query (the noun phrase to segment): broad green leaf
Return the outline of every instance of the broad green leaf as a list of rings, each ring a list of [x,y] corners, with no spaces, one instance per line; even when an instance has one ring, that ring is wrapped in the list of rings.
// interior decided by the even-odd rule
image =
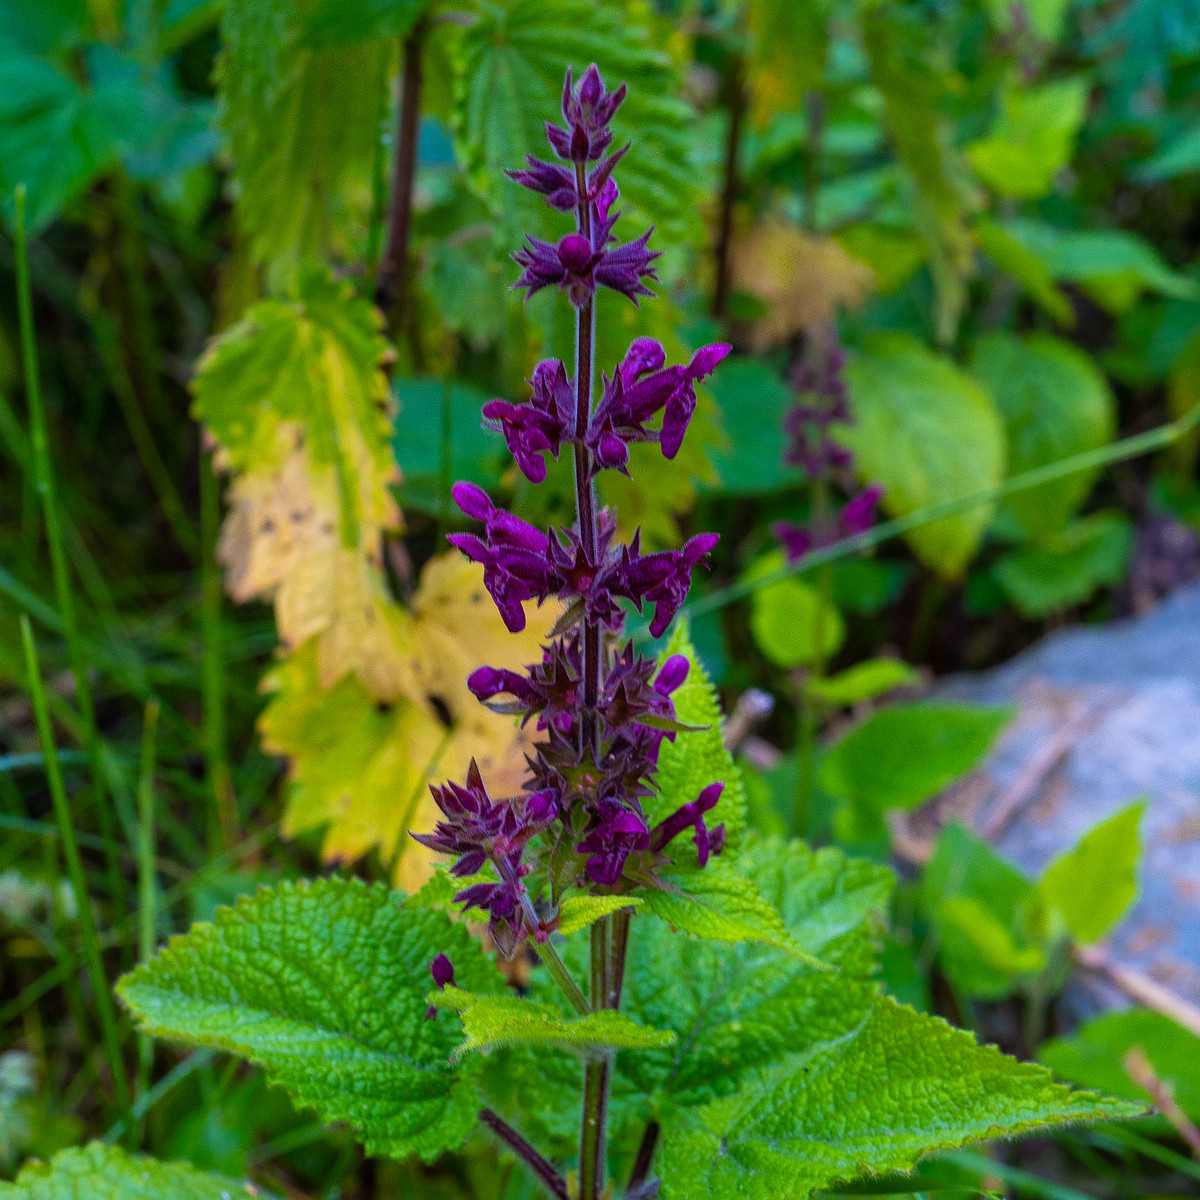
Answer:
[[[1063,529],[1039,541],[1037,545],[1006,554],[993,565],[992,574],[1005,593],[1024,615],[1036,619],[1085,601],[1101,586],[1116,586],[1125,576],[1133,544],[1133,532],[1130,520],[1121,512],[1100,512],[1072,522]]]
[[[559,908],[558,931],[564,935],[569,935],[584,929],[603,917],[626,908],[638,908],[644,903],[640,897],[627,896],[577,895],[565,899]]]
[[[1074,307],[1066,294],[1056,285],[1046,263],[1001,226],[989,219],[981,218],[973,226],[973,235],[978,246],[993,262],[997,268],[1013,278],[1030,298],[1060,326],[1071,327],[1075,321]]]
[[[634,148],[622,163],[619,180],[623,197],[671,237],[694,219],[696,177],[688,159],[694,119],[681,97],[682,87],[669,58],[655,47],[653,38],[616,7],[584,0],[498,0],[487,4],[463,35],[461,75],[457,85],[456,132],[464,159],[487,178],[495,203],[508,209],[514,231],[521,226],[513,202],[538,221],[550,220],[518,198],[519,189],[502,178],[501,171],[520,166],[528,152],[544,158],[547,152],[543,121],[557,119],[565,66],[570,65],[577,81],[590,62],[597,63],[609,88],[626,81],[630,93],[613,123],[614,144],[622,145],[636,135]]]
[[[719,859],[711,859],[704,869],[662,875],[663,889],[648,887],[642,894],[647,910],[677,930],[708,940],[731,942],[762,941],[797,955],[813,966],[823,966],[791,936],[779,912],[762,894],[753,882]],[[669,854],[673,848],[672,844],[664,849]]]
[[[386,92],[395,43],[388,41],[316,49],[304,42],[308,23],[324,6],[324,0],[232,0],[224,6],[218,79],[222,118],[234,164],[238,223],[248,236],[254,259],[266,266],[276,287],[290,285],[300,264],[348,253],[365,232],[381,120],[387,116]]]
[[[810,695],[825,703],[840,706],[850,706],[882,695],[898,687],[917,683],[920,678],[919,672],[907,663],[895,658],[873,658],[856,664],[832,676],[811,679],[807,684]]]
[[[943,901],[936,910],[939,949],[948,977],[968,995],[990,999],[999,999],[1015,991],[1026,981],[1036,979],[1048,966],[1048,948],[1044,943],[1019,944],[1013,931],[979,901],[967,896],[953,896]]]
[[[1008,1058],[993,1047],[980,1047],[971,1035],[881,997],[858,1029],[843,1037],[787,1058],[742,1092],[687,1114],[666,1129],[659,1169],[664,1179],[663,1200],[706,1200],[736,1196],[741,1200],[777,1200],[778,1196],[804,1197],[834,1181],[887,1172],[911,1170],[925,1154],[1081,1121],[1140,1115],[1142,1106],[1060,1086],[1045,1068]]]
[[[883,814],[890,809],[909,809],[926,800],[979,764],[1012,716],[1012,710],[943,703],[914,703],[883,708],[850,732],[828,751],[820,767],[819,785],[841,802],[834,819],[840,835],[847,841],[866,841],[884,832]]]
[[[1193,126],[1171,140],[1155,155],[1139,166],[1136,177],[1147,183],[1155,183],[1200,171],[1200,127]]]
[[[1004,421],[1008,450],[1008,473],[1013,476],[1107,444],[1114,435],[1116,423],[1115,402],[1104,376],[1084,353],[1068,342],[1040,333],[1023,338],[1005,332],[988,335],[978,342],[972,364],[973,372],[991,394]],[[1009,496],[1003,503],[1032,538],[1062,529],[1087,497],[1097,476],[1097,471],[1086,471]]]
[[[818,590],[797,578],[786,578],[757,588],[751,594],[751,631],[757,646],[775,666],[786,669],[811,664],[819,659],[826,661],[836,653],[844,640],[845,626],[841,615],[831,601],[823,603]],[[784,564],[782,552],[772,552],[756,561],[743,578],[750,581],[769,575]]]
[[[11,219],[14,187],[23,182],[27,187],[26,218],[29,229],[36,232],[44,227],[118,159],[118,147],[112,131],[91,94],[47,60],[16,50],[0,48],[0,188],[4,210]]]
[[[1176,299],[1197,299],[1200,289],[1195,281],[1171,270],[1151,246],[1136,235],[1123,231],[1082,231],[1064,230],[1027,219],[1015,219],[1004,223],[1003,228],[1029,251],[1041,259],[1055,281],[1080,283],[1105,308],[1118,313],[1130,307],[1145,289]]]
[[[1002,95],[1000,113],[990,134],[967,147],[967,155],[977,174],[998,194],[1023,199],[1032,199],[1046,195],[1052,190],[1055,176],[1071,159],[1079,130],[1085,116],[1089,85],[1084,78],[1074,77],[1032,88],[1009,86]]]
[[[219,911],[214,923],[198,925],[119,982],[118,993],[146,1033],[235,1052],[266,1068],[269,1079],[284,1086],[298,1103],[315,1109],[324,1121],[348,1121],[372,1154],[429,1159],[458,1146],[475,1124],[478,1106],[475,1082],[446,1066],[455,1042],[449,1022],[425,1021],[430,964],[439,952],[449,955],[459,983],[473,991],[499,990],[500,979],[463,926],[436,911],[403,911],[400,894],[354,880],[330,879],[307,884],[284,884]]]
[[[303,41],[307,47],[348,46],[383,38],[395,38],[407,36],[422,13],[431,6],[430,0],[317,0],[310,8],[303,25]]]
[[[403,507],[438,514],[457,513],[450,496],[450,487],[462,479],[490,489],[498,485],[510,457],[503,438],[482,426],[482,408],[489,396],[467,385],[455,383],[448,390],[442,380],[424,377],[397,379],[392,386],[399,410],[393,421],[392,447],[400,473],[399,499]]]
[[[847,370],[855,421],[842,438],[854,452],[861,479],[884,486],[883,507],[893,518],[911,515],[924,507],[975,493],[1000,483],[1004,475],[1005,447],[1003,424],[991,397],[972,377],[905,334],[889,334],[873,339]],[[945,579],[958,579],[975,553],[990,522],[993,505],[985,504],[918,526],[905,534],[918,557]]]
[[[147,1157],[130,1155],[118,1146],[95,1141],[86,1146],[60,1151],[49,1163],[29,1162],[13,1183],[0,1181],[0,1200],[272,1200],[271,1194],[251,1183],[236,1181],[198,1170],[183,1162],[163,1162]]]
[[[536,1044],[583,1053],[600,1048],[634,1049],[662,1049],[674,1044],[677,1035],[672,1031],[661,1031],[641,1025],[626,1014],[612,1010],[603,1010],[576,1017],[566,1017],[547,1006],[513,995],[479,996],[452,986],[429,994],[429,1003],[437,1009],[451,1009],[459,1015],[468,1038],[452,1053],[451,1061],[456,1062],[468,1053],[517,1044]]]
[[[1136,1008],[1117,1012],[1107,1012],[1089,1019],[1071,1036],[1051,1039],[1040,1047],[1038,1057],[1057,1074],[1074,1083],[1134,1100],[1145,1099],[1145,1094],[1130,1078],[1124,1066],[1125,1055],[1137,1046],[1141,1048],[1164,1083],[1173,1088],[1177,1102],[1193,1121],[1200,1121],[1200,1038],[1161,1013]]]
[[[1141,800],[1117,812],[1084,835],[1075,847],[1055,859],[1047,868],[1037,887],[1047,904],[1061,913],[1073,938],[1085,944],[1096,942],[1111,931],[1135,899],[1138,887],[1137,873],[1140,863],[1142,848],[1140,825],[1146,804]]]
[[[737,357],[725,361],[712,376],[709,388],[719,408],[724,443],[711,455],[720,481],[715,490],[736,495],[752,495],[776,491],[798,478],[795,469],[784,464],[784,417],[796,401],[794,393],[770,364],[758,358]]]
[[[659,753],[654,795],[643,799],[643,809],[651,827],[694,799],[707,785],[722,780],[725,786],[718,804],[706,817],[709,827],[725,823],[729,850],[736,853],[745,822],[745,796],[740,773],[722,740],[722,717],[717,694],[691,642],[687,623],[680,621],[660,657],[660,662],[675,654],[684,654],[692,664],[686,681],[671,695],[677,719],[689,725],[704,727],[698,731],[676,733],[673,741],[663,740]],[[682,866],[695,864],[695,848],[682,836],[672,848],[672,858]]]

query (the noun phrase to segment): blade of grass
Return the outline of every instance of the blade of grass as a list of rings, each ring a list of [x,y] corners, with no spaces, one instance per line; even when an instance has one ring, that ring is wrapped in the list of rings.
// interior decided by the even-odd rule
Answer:
[[[214,1050],[203,1048],[195,1051],[166,1074],[133,1105],[130,1116],[136,1121],[140,1121],[152,1107],[190,1075],[209,1064],[216,1055]],[[121,1118],[106,1131],[103,1138],[105,1142],[112,1143],[123,1137],[129,1127],[127,1118]]]
[[[202,594],[201,611],[203,738],[207,772],[213,803],[210,825],[210,847],[213,853],[219,853],[236,844],[239,838],[236,804],[227,750],[226,725],[225,651],[223,641],[221,584],[215,556],[220,510],[218,482],[209,455],[201,454],[201,562]]]
[[[140,962],[150,958],[155,948],[157,921],[155,860],[154,779],[157,751],[158,703],[152,700],[146,704],[138,789],[139,834],[138,841],[138,910],[139,922],[138,955]],[[153,1061],[153,1039],[146,1034],[138,1034],[138,1063],[136,1093],[138,1100],[147,1093]]]
[[[36,484],[41,499],[59,612],[75,682],[84,743],[91,770],[91,791],[104,843],[110,895],[119,912],[128,908],[125,886],[118,862],[112,813],[108,805],[101,762],[100,743],[88,670],[88,663],[80,637],[49,448],[37,359],[25,226],[25,186],[18,185],[15,196],[15,234],[19,324]],[[55,758],[53,768],[56,774],[59,766]]]
[[[119,1107],[127,1116],[130,1110],[131,1097],[112,997],[104,971],[95,919],[90,902],[71,813],[58,762],[47,702],[31,626],[27,616],[21,615],[20,622],[30,692],[39,737],[46,760],[46,773],[69,877],[75,891],[78,919],[86,967],[91,981],[104,1044]]]

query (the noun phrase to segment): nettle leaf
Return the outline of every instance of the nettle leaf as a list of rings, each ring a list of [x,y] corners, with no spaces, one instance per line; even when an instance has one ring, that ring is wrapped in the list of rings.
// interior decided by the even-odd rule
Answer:
[[[48,1163],[34,1161],[26,1165],[13,1183],[0,1181],[0,1200],[272,1200],[272,1195],[255,1185],[200,1171],[183,1162],[162,1162],[143,1156],[132,1156],[118,1146],[95,1142],[83,1147],[74,1147],[61,1151]]]
[[[721,730],[722,717],[717,693],[693,646],[686,621],[679,622],[660,657],[660,662],[675,654],[685,654],[691,665],[686,681],[671,695],[678,721],[701,727],[700,731],[675,733],[673,741],[662,741],[655,780],[656,794],[643,800],[643,809],[651,827],[698,797],[704,787],[721,780],[725,786],[718,804],[705,818],[710,828],[723,822],[727,829],[729,852],[736,853],[738,840],[745,827],[745,795],[740,773],[723,742]],[[696,864],[695,849],[682,837],[672,844],[671,857],[683,866]]]
[[[221,56],[217,74],[224,127],[233,159],[239,224],[247,232],[255,259],[266,265],[276,285],[291,282],[300,263],[350,251],[365,231],[371,200],[371,182],[394,42],[377,41],[359,45],[315,47],[307,40],[310,22],[319,20],[325,0],[234,0],[223,7]]]
[[[1138,887],[1137,873],[1142,851],[1140,826],[1147,802],[1140,801],[1120,810],[1084,835],[1076,846],[1058,857],[1049,865],[1038,884],[1038,890],[1045,902],[1061,913],[1073,938],[1085,944],[1096,942],[1110,932],[1136,898]]]
[[[999,195],[1031,199],[1047,195],[1053,188],[1055,176],[1071,160],[1079,130],[1085,116],[1089,87],[1088,81],[1081,77],[1074,77],[1031,88],[1009,86],[1002,95],[1000,113],[990,134],[967,147],[967,155],[977,174]]]
[[[1116,424],[1115,402],[1106,379],[1087,355],[1066,341],[1039,333],[1023,338],[1007,333],[994,333],[979,340],[972,364],[973,372],[991,394],[1004,421],[1008,450],[1008,474],[1015,475],[1107,444],[1114,435]],[[1004,509],[1013,514],[1027,534],[1036,537],[1062,529],[1090,493],[1098,471],[1085,471],[1012,495],[1004,500]]]
[[[969,1033],[880,997],[859,1027],[841,1037],[790,1057],[737,1094],[684,1114],[678,1125],[667,1130],[658,1169],[664,1179],[663,1200],[704,1200],[735,1195],[746,1200],[776,1200],[781,1195],[803,1198],[835,1181],[888,1172],[909,1171],[928,1153],[1080,1121],[1142,1115],[1142,1106],[1059,1085],[1047,1069],[1008,1058],[991,1046],[979,1046]]]
[[[298,1103],[315,1109],[324,1121],[348,1121],[370,1153],[400,1158],[416,1154],[427,1160],[458,1146],[477,1121],[478,1099],[475,1081],[447,1065],[455,1043],[450,1022],[426,1021],[429,964],[439,952],[449,955],[460,983],[476,992],[499,991],[502,982],[464,926],[452,923],[444,912],[402,910],[400,894],[355,880],[330,879],[311,883],[286,883],[218,911],[214,924],[200,924],[119,982],[118,993],[145,1033],[234,1052],[267,1069],[268,1079],[285,1087]]]
[[[640,908],[644,902],[642,898],[633,896],[578,895],[565,898],[559,909],[558,931],[564,935],[569,935],[584,929],[603,917],[626,908]]]
[[[597,64],[610,87],[626,81],[630,93],[613,123],[614,144],[622,145],[636,133],[635,149],[622,162],[620,184],[623,197],[673,240],[693,221],[697,179],[688,154],[695,128],[691,109],[681,98],[682,86],[671,60],[656,48],[646,30],[633,24],[620,8],[578,0],[498,0],[483,7],[479,17],[463,34],[461,49],[463,64],[456,97],[456,131],[463,156],[471,166],[484,172],[496,201],[511,209],[517,186],[504,182],[501,171],[521,165],[527,152],[547,157],[543,120],[559,111],[565,64],[571,64],[576,80],[591,61]]]
[[[924,702],[887,707],[876,713],[845,736],[827,752],[819,772],[820,786],[842,802],[834,818],[841,837],[848,841],[866,841],[884,832],[883,814],[890,809],[911,809],[978,765],[1013,715],[1013,709]]]
[[[841,436],[855,454],[858,473],[865,482],[884,486],[883,507],[892,517],[903,517],[934,504],[970,495],[1000,483],[1005,471],[1005,436],[1002,422],[991,396],[969,375],[905,334],[886,334],[869,341],[865,352],[852,359],[847,371],[856,423]],[[961,513],[930,521],[905,534],[916,555],[943,578],[958,579],[978,549],[994,509],[993,504],[981,504]]]
[[[316,0],[305,18],[303,26],[303,41],[309,47],[347,46],[382,38],[397,38],[407,36],[424,11],[430,7],[430,0]]]
[[[675,929],[704,939],[729,942],[762,941],[795,954],[814,966],[824,966],[792,938],[779,912],[761,893],[752,881],[719,859],[713,859],[701,870],[663,874],[663,888],[648,888],[642,893],[648,910]]]
[[[608,1009],[569,1018],[547,1006],[513,995],[480,996],[452,986],[429,994],[427,1000],[437,1009],[452,1009],[460,1016],[467,1038],[453,1053],[451,1061],[456,1062],[470,1052],[491,1050],[499,1046],[531,1043],[584,1053],[603,1048],[632,1049],[660,1049],[673,1045],[676,1033],[648,1028],[624,1013]]]

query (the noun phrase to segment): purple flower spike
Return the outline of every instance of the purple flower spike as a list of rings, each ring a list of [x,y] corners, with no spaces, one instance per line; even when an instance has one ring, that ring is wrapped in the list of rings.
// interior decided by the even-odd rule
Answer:
[[[720,853],[724,845],[724,825],[717,827],[722,831],[716,849],[712,852],[713,842],[703,816],[715,807],[719,800],[725,784],[719,781],[705,787],[695,801],[684,805],[655,828],[651,836],[650,849],[660,851],[666,846],[684,829],[690,826],[694,827],[693,839],[697,848],[699,864],[703,868],[707,863],[710,852]]]
[[[577,847],[580,853],[590,855],[586,864],[587,873],[597,885],[612,886],[620,879],[628,856],[636,851],[646,850],[650,844],[650,834],[644,820],[638,813],[626,810],[618,812],[591,832]]]
[[[869,487],[847,503],[839,517],[839,526],[843,536],[853,536],[867,531],[872,528],[875,522],[877,506],[883,495],[884,488],[877,484]]]
[[[567,440],[573,427],[573,390],[564,365],[558,360],[544,360],[536,366],[531,382],[532,396],[526,404],[514,404],[499,399],[490,401],[482,407],[485,424],[502,433],[521,470],[531,482],[538,483],[545,481],[546,467],[542,455],[548,452],[557,460],[563,442]]]
[[[565,76],[562,104],[562,114],[566,129],[547,123],[546,127],[547,137],[555,151],[560,157],[580,163],[598,159],[611,143],[612,133],[607,127],[627,94],[624,83],[612,93],[606,91],[599,71],[595,64],[590,64],[576,89],[572,87],[572,74],[569,67]]]
[[[580,233],[567,234],[555,245],[531,236],[526,238],[526,246],[512,256],[523,269],[513,288],[525,291],[527,299],[545,287],[556,286],[565,292],[575,307],[582,307],[593,299],[597,286],[604,286],[621,293],[637,303],[637,295],[654,295],[641,281],[658,279],[652,263],[660,254],[649,249],[646,244],[652,229],[633,242],[610,248],[606,246],[612,222],[600,222],[591,242]]]
[[[718,534],[701,534],[690,538],[681,551],[664,551],[646,555],[637,555],[636,544],[624,548],[622,590],[618,593],[633,601],[640,613],[643,601],[655,602],[655,614],[650,626],[651,637],[659,637],[664,633],[686,598],[690,585],[692,569],[707,557],[719,540]]]
[[[444,990],[448,986],[454,984],[455,974],[453,966],[447,956],[440,952],[430,964],[430,970],[434,981],[440,990]],[[425,1019],[430,1020],[435,1018],[437,1014],[436,1006],[430,1005],[425,1014]]]

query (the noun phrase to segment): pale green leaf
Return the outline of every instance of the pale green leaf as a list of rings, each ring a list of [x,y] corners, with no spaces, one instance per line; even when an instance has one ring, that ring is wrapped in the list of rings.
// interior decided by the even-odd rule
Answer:
[[[500,989],[500,980],[462,924],[453,924],[443,912],[402,910],[402,894],[354,880],[330,879],[308,884],[284,884],[219,911],[214,924],[200,924],[119,982],[118,993],[146,1033],[235,1052],[266,1068],[269,1079],[284,1086],[298,1103],[315,1109],[323,1120],[350,1122],[370,1153],[401,1157],[416,1153],[428,1160],[458,1145],[475,1124],[478,1104],[475,1083],[447,1066],[455,1041],[450,1022],[425,1021],[430,963],[441,952],[450,957],[459,983],[475,992]]]
[[[840,836],[848,841],[866,841],[883,833],[883,814],[890,809],[908,809],[918,805],[978,765],[1012,716],[1012,710],[939,703],[914,703],[883,708],[850,732],[828,751],[820,767],[819,785],[841,802],[835,820]]]
[[[147,1157],[130,1155],[119,1146],[93,1142],[86,1146],[59,1151],[49,1163],[33,1162],[26,1165],[14,1183],[0,1181],[0,1200],[272,1200],[271,1195],[258,1186],[199,1171],[184,1162],[163,1162]]]
[[[1008,448],[1008,473],[1013,476],[1107,444],[1114,435],[1116,423],[1115,401],[1104,376],[1087,355],[1068,342],[1041,333],[1025,337],[997,332],[979,340],[972,363],[973,372],[991,394],[1004,421]],[[1033,538],[1062,528],[1088,496],[1098,472],[1084,471],[1007,497],[1003,505]]]
[[[704,939],[729,942],[762,941],[797,955],[813,966],[823,965],[791,936],[779,912],[761,893],[752,881],[718,859],[711,859],[702,870],[664,874],[661,878],[664,888],[647,888],[642,894],[648,910],[675,929]]]
[[[780,1196],[805,1197],[835,1181],[888,1172],[911,1170],[923,1156],[937,1151],[1081,1121],[1140,1115],[1141,1106],[1058,1085],[1047,1069],[1008,1058],[993,1047],[980,1047],[971,1035],[881,997],[858,1028],[837,1039],[785,1059],[739,1093],[682,1115],[677,1126],[667,1128],[658,1168],[664,1179],[663,1200],[777,1200]]]
[[[751,594],[750,626],[756,645],[774,665],[786,669],[827,660],[835,654],[844,640],[845,626],[840,613],[831,602],[823,603],[818,590],[797,578],[786,578],[756,588]],[[785,563],[782,552],[774,552],[759,558],[742,578],[748,582],[770,575]]]
[[[943,901],[936,910],[940,953],[949,978],[967,994],[987,999],[999,999],[1017,989],[1021,984],[1038,976],[1047,966],[1047,947],[1042,944],[1023,945],[1018,943],[1012,930],[1000,921],[994,913],[977,900],[967,896],[953,896]]]
[[[973,226],[973,235],[979,248],[984,251],[997,267],[1018,282],[1031,299],[1059,325],[1069,327],[1075,322],[1074,308],[1066,295],[1056,284],[1045,262],[1034,252],[1000,225],[989,219],[981,218]]]
[[[721,726],[722,718],[717,693],[691,642],[687,623],[679,621],[659,661],[676,654],[684,654],[692,664],[685,682],[671,695],[677,719],[689,725],[702,727],[699,731],[675,733],[673,740],[663,740],[659,753],[654,795],[642,800],[647,820],[652,827],[685,804],[694,801],[707,785],[720,781],[725,783],[719,802],[706,818],[710,828],[722,823],[726,826],[730,851],[735,852],[745,821],[745,795],[740,773],[722,740]],[[671,857],[682,866],[696,863],[695,847],[683,837],[673,844]]]
[[[992,566],[992,574],[1009,598],[1026,617],[1039,618],[1087,600],[1100,586],[1116,586],[1125,576],[1133,546],[1132,522],[1121,512],[1102,512],[1071,522],[1066,528],[1040,540],[1036,546],[1017,550],[1003,556]]]
[[[1084,835],[1075,847],[1055,859],[1048,867],[1037,887],[1046,903],[1061,912],[1071,936],[1085,944],[1096,942],[1109,933],[1135,899],[1138,887],[1137,873],[1140,863],[1142,848],[1140,825],[1146,804],[1141,800],[1117,812]]]
[[[1055,176],[1072,159],[1077,135],[1085,115],[1089,87],[1086,79],[1074,77],[1031,88],[1009,86],[1002,95],[1000,112],[990,135],[969,145],[967,155],[977,174],[999,195],[1028,199],[1044,196],[1052,190]]]
[[[1160,1078],[1174,1090],[1175,1099],[1193,1121],[1200,1121],[1200,1037],[1160,1013],[1137,1008],[1104,1013],[1087,1020],[1072,1036],[1056,1038],[1044,1043],[1039,1051],[1039,1058],[1057,1074],[1074,1083],[1134,1100],[1145,1099],[1145,1094],[1130,1078],[1124,1066],[1125,1055],[1136,1047],[1141,1048]]]
[[[808,693],[824,703],[840,706],[848,706],[878,697],[898,687],[914,684],[920,680],[919,672],[907,663],[895,658],[875,658],[866,660],[833,675],[809,680]]]
[[[857,470],[864,481],[884,486],[882,506],[893,517],[905,517],[927,506],[973,494],[1000,483],[1004,475],[1005,447],[1003,424],[991,397],[977,382],[953,364],[904,334],[891,334],[874,338],[846,370],[856,422],[842,437],[855,454]],[[963,512],[920,525],[905,534],[919,558],[944,578],[958,579],[974,555],[990,522],[993,505],[982,503]]]
[[[467,1038],[452,1054],[455,1063],[468,1053],[518,1044],[533,1044],[584,1053],[603,1048],[632,1049],[661,1049],[671,1046],[676,1040],[676,1033],[646,1027],[622,1012],[606,1009],[575,1017],[566,1017],[547,1006],[513,995],[479,996],[453,986],[428,994],[428,1002],[437,1009],[452,1009],[460,1016]]]
[[[907,283],[927,261],[928,249],[924,240],[912,230],[870,221],[862,221],[838,230],[834,237],[852,257],[870,267],[874,275],[876,290],[883,296],[892,295]]]
[[[565,899],[559,908],[558,932],[567,935],[580,931],[601,918],[625,908],[638,908],[644,903],[640,897],[613,895],[575,895]]]
[[[234,0],[224,6],[218,79],[222,118],[234,164],[238,222],[248,236],[254,259],[266,265],[276,285],[291,283],[299,264],[350,252],[365,233],[381,122],[387,115],[386,99],[389,70],[395,54],[394,41],[316,48],[306,43],[307,22],[323,8],[323,0]]]

